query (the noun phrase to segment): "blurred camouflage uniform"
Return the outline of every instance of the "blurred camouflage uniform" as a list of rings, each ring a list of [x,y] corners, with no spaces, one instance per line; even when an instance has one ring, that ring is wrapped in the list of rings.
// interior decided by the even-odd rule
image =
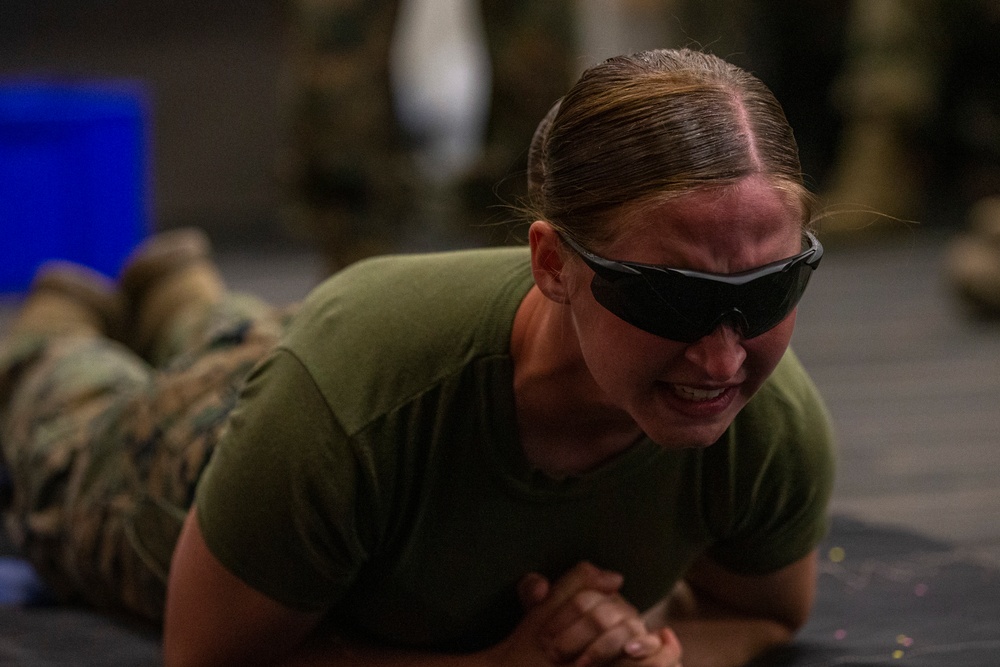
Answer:
[[[880,232],[908,229],[891,218],[921,221],[958,221],[977,198],[1000,192],[1000,44],[1000,0],[853,0],[848,28],[848,59],[833,91],[833,102],[844,117],[844,128],[835,170],[824,197],[838,212],[823,222],[820,230],[829,236],[863,239]]]
[[[943,216],[963,220],[970,207],[981,198],[1000,195],[1000,0],[952,0],[948,5],[948,57],[943,71],[940,110],[929,141],[935,160],[934,180],[942,182],[943,192],[955,205],[953,209],[939,211]]]
[[[833,161],[841,129],[840,115],[830,105],[830,83],[840,74],[844,66],[847,24],[851,13],[851,0],[676,0],[677,36],[682,45],[704,49],[752,73],[767,85],[781,104],[796,137],[803,171],[812,182],[823,180]]]
[[[162,617],[168,564],[197,480],[212,451],[245,376],[278,339],[289,316],[250,297],[229,296],[164,332],[174,352],[156,368],[127,346],[96,331],[16,331],[0,344],[0,446],[14,490],[5,514],[5,526],[12,539],[59,599],[84,602],[105,610],[131,613],[156,623]]]
[[[935,133],[938,173],[943,181],[942,188],[963,215],[954,215],[951,210],[941,211],[944,216],[956,218],[964,223],[962,231],[951,238],[944,257],[944,270],[947,281],[968,312],[978,317],[1000,318],[1000,39],[1000,0],[967,0],[973,10],[958,18],[954,25],[953,56],[950,60],[944,95],[946,100],[941,125],[948,132]]]
[[[295,0],[289,5],[292,52],[289,80],[291,138],[280,169],[288,198],[286,210],[292,227],[303,231],[319,244],[333,269],[370,254],[398,249],[400,237],[413,234],[427,183],[414,164],[412,151],[415,138],[408,136],[393,111],[389,66],[391,41],[399,4],[398,0]],[[506,243],[509,227],[495,225],[508,217],[497,205],[516,203],[525,186],[526,150],[537,124],[557,98],[565,92],[575,71],[575,35],[571,0],[479,0],[492,66],[492,95],[483,157],[458,186],[458,213],[453,224],[477,242]]]
[[[824,201],[833,207],[837,214],[822,221],[820,229],[828,238],[837,235],[858,238],[887,229],[902,229],[904,225],[888,224],[892,218],[915,220],[925,212],[927,202],[922,164],[926,162],[922,142],[938,110],[941,99],[941,79],[947,54],[945,12],[951,10],[939,0],[853,0],[848,24],[846,65],[832,92],[832,102],[844,117],[844,129],[835,167]]]

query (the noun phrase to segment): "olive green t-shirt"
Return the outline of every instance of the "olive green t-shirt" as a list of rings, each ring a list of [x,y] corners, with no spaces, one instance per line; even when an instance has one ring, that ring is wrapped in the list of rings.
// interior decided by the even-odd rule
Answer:
[[[664,597],[697,556],[707,552],[719,563],[741,573],[767,573],[809,554],[822,537],[834,469],[827,412],[810,380],[791,351],[721,439],[710,448],[672,451],[645,440],[592,472],[557,480],[530,467],[519,449],[509,345],[515,311],[533,283],[526,248],[509,248],[383,258],[362,262],[326,281],[305,301],[282,345],[252,375],[196,494],[199,517],[208,548],[230,570],[255,589],[293,608],[329,611],[341,628],[379,643],[444,650],[478,649],[505,637],[520,618],[514,584],[529,570],[556,577],[583,559],[624,574],[624,596],[642,610]]]

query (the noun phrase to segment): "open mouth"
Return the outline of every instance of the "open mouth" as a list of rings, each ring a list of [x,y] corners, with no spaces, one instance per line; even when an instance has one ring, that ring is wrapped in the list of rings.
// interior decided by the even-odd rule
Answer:
[[[682,385],[675,385],[673,387],[674,394],[686,400],[699,402],[712,400],[722,395],[726,390],[725,388],[709,389],[703,389]]]

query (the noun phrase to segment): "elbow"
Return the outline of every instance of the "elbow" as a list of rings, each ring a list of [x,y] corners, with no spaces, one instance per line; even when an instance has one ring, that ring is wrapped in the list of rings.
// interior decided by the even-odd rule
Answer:
[[[772,621],[776,626],[775,636],[777,643],[784,644],[792,641],[805,624],[805,620],[797,620],[791,621],[787,619],[777,620]]]
[[[761,615],[762,620],[768,621],[773,627],[773,631],[776,643],[784,644],[793,640],[809,619],[812,608],[811,599],[800,604],[790,607],[782,607],[769,610]]]
[[[781,621],[782,625],[786,628],[790,635],[790,637],[794,637],[804,626],[808,620],[810,615],[810,609],[806,609],[802,613],[792,617],[786,618]]]
[[[206,660],[202,660],[195,657],[190,651],[188,647],[178,645],[178,642],[165,637],[163,644],[162,657],[163,667],[202,667],[209,664]]]
[[[793,638],[804,626],[808,622],[813,610],[816,592],[814,577],[808,585],[801,587],[798,599],[786,601],[786,604],[778,606],[772,610],[774,618],[786,628]]]
[[[220,666],[234,663],[225,660],[219,655],[212,655],[209,647],[201,646],[190,637],[185,637],[183,633],[172,630],[171,623],[165,624],[162,646],[162,661],[163,667],[203,667]]]

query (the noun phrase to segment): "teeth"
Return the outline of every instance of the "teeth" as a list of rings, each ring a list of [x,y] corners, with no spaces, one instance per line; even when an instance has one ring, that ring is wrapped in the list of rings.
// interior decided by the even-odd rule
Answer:
[[[681,397],[689,400],[702,401],[713,399],[724,393],[725,389],[704,390],[682,385],[674,385],[674,389],[676,394]]]

